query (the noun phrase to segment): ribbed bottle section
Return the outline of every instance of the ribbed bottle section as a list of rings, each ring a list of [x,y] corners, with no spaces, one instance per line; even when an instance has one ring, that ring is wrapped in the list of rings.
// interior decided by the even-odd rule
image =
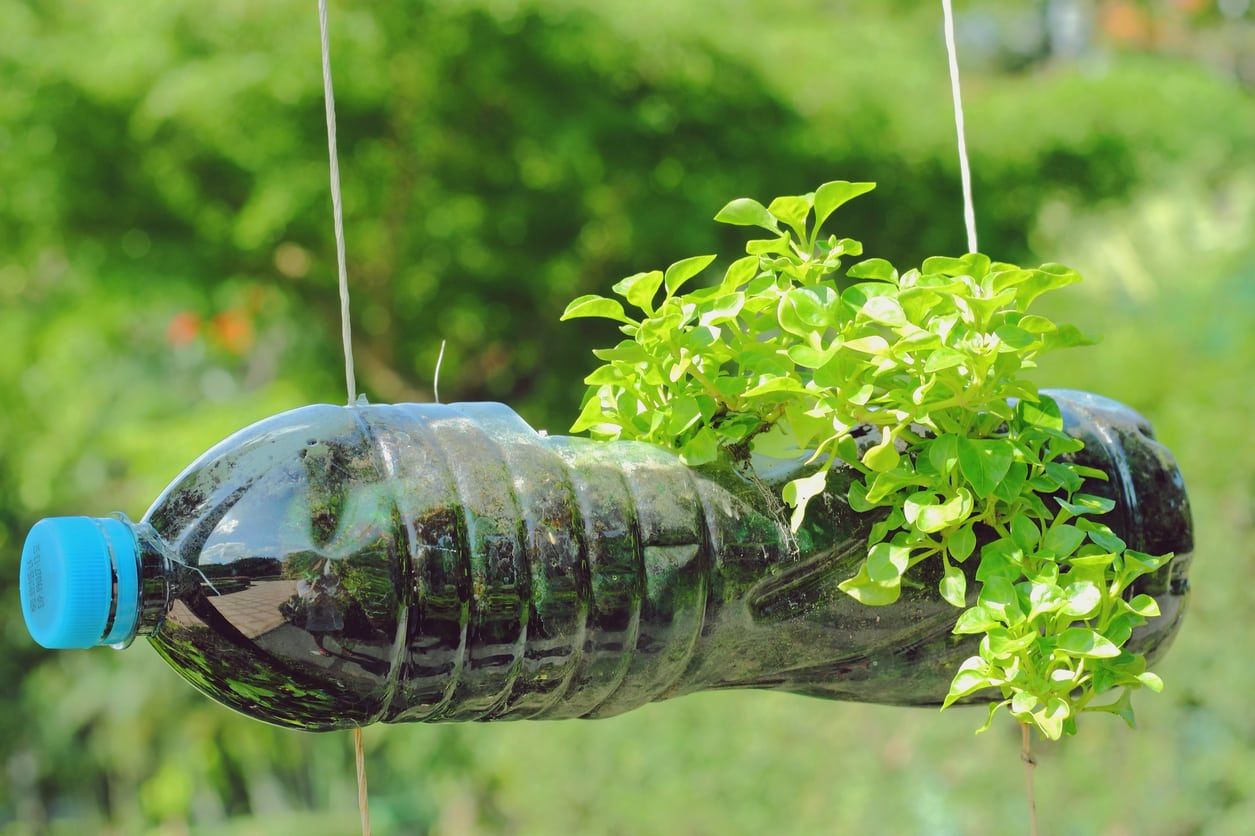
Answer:
[[[407,554],[404,635],[399,637],[394,688],[383,718],[393,722],[577,717],[615,715],[662,696],[683,675],[702,630],[712,562],[707,514],[692,475],[675,457],[644,443],[605,444],[539,435],[507,407],[498,404],[424,405],[366,407],[362,416],[391,476]]]

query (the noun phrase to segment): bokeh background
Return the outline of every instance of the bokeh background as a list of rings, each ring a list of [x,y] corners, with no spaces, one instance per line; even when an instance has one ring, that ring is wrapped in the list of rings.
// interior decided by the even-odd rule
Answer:
[[[314,0],[0,1],[0,833],[351,834],[357,819],[350,735],[302,735],[249,722],[193,693],[142,641],[127,651],[43,653],[26,636],[17,603],[17,566],[23,533],[41,515],[124,511],[137,518],[166,482],[219,437],[271,413],[315,401],[340,401],[343,391]],[[536,426],[562,432],[576,413],[593,346],[614,336],[599,322],[557,323],[566,301],[632,273],[717,247],[734,254],[741,236],[708,220],[731,197],[798,193],[829,179],[877,180],[880,188],[838,213],[838,230],[901,265],[963,249],[960,197],[938,3],[884,0],[437,0],[331,5],[359,382],[373,401],[428,400],[440,340],[447,340],[442,397],[507,401]],[[1198,539],[1192,614],[1161,669],[1168,691],[1139,697],[1139,730],[1096,716],[1075,740],[1038,749],[1042,831],[1075,834],[1248,834],[1255,819],[1255,666],[1251,661],[1255,379],[1255,15],[1248,0],[994,0],[956,4],[981,248],[1005,260],[1059,260],[1082,269],[1089,281],[1055,301],[1051,313],[1103,337],[1102,345],[1052,359],[1038,380],[1102,392],[1142,409],[1180,459],[1194,502]],[[975,714],[848,705],[761,692],[693,696],[607,721],[367,729],[375,832],[453,834],[1022,833],[1025,829],[1017,730],[1009,720],[975,738]]]

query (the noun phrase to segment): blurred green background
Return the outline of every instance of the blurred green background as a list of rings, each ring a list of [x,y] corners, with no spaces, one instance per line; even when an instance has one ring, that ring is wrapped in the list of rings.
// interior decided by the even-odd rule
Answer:
[[[168,480],[219,437],[275,411],[343,396],[314,2],[138,0],[122,3],[0,0],[0,777],[0,833],[353,833],[356,814],[350,735],[303,735],[254,724],[194,694],[142,641],[128,651],[42,653],[25,634],[17,598],[17,565],[23,533],[41,515],[124,511],[137,518]],[[838,214],[839,230],[902,265],[963,249],[960,197],[938,3],[877,0],[439,0],[331,5],[359,383],[374,401],[427,399],[440,340],[449,342],[440,382],[444,400],[506,400],[536,426],[562,432],[575,414],[593,346],[614,336],[599,322],[557,323],[565,302],[628,274],[741,240],[708,220],[728,198],[798,193],[829,179],[879,180],[877,191]],[[1255,818],[1255,669],[1251,657],[1255,393],[1255,15],[1248,0],[993,0],[957,4],[981,249],[1002,258],[1065,261],[1089,277],[1049,311],[1105,338],[1101,345],[1051,359],[1038,380],[1102,392],[1143,410],[1178,456],[1193,497],[1198,537],[1192,613],[1161,669],[1168,691],[1139,698],[1140,730],[1095,716],[1072,742],[1038,748],[1043,833],[1147,834],[1248,833]],[[687,697],[608,721],[367,729],[375,832],[453,834],[1011,833],[1025,831],[1017,729],[1008,721],[975,738],[976,715],[841,704],[762,692]]]

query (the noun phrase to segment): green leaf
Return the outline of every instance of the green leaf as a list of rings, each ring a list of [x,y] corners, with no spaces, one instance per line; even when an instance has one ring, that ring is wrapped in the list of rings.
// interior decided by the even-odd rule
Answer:
[[[829,288],[796,287],[791,289],[780,297],[777,312],[779,326],[789,333],[805,338],[826,328],[829,321],[828,305],[835,302],[835,297]]]
[[[875,475],[870,484],[866,489],[866,497],[869,502],[875,504],[884,502],[900,489],[906,486],[911,486],[919,484],[919,478],[914,474],[902,468],[896,468],[889,471]],[[853,451],[839,451],[844,461],[859,461],[856,447]],[[845,439],[852,448],[855,442],[846,435]],[[850,458],[845,458],[848,452],[855,454]],[[895,501],[901,501],[899,496]]]
[[[1116,506],[1114,500],[1087,494],[1076,494],[1071,501],[1056,496],[1056,501],[1060,506],[1075,516],[1094,515],[1106,514]]]
[[[813,474],[793,480],[786,484],[782,492],[783,500],[794,508],[791,520],[791,526],[794,531],[799,529],[803,520],[806,506],[812,498],[822,493],[825,487],[828,470],[824,468]]]
[[[1016,268],[1012,265],[993,265],[993,270],[986,276],[982,286],[987,287],[991,291],[996,293],[1019,284],[1032,278],[1034,271]]]
[[[974,550],[976,542],[976,536],[970,524],[956,529],[947,539],[947,548],[952,558],[960,562],[965,561]]]
[[[625,278],[614,285],[612,289],[630,303],[641,309],[646,313],[652,315],[654,311],[653,300],[663,280],[663,274],[660,270],[635,274]]]
[[[964,520],[971,512],[973,504],[971,493],[961,487],[954,496],[940,503],[936,494],[930,491],[922,491],[913,494],[906,499],[903,508],[907,521],[923,533],[934,533],[953,526]]]
[[[1073,618],[1085,619],[1093,615],[1101,603],[1102,593],[1098,585],[1090,581],[1079,581],[1066,586],[1063,591],[1066,602],[1061,612]]]
[[[958,437],[953,434],[944,434],[934,439],[928,443],[928,459],[940,476],[946,476],[957,463],[958,459]]]
[[[1011,520],[1010,526],[1012,539],[1026,552],[1032,550],[1041,539],[1041,532],[1036,523],[1024,515],[1019,515]]]
[[[704,308],[699,318],[699,323],[703,326],[717,325],[730,321],[734,321],[745,305],[746,295],[742,292],[735,292],[717,297],[711,302],[708,307]]]
[[[605,422],[606,418],[600,398],[594,396],[585,403],[580,414],[572,425],[569,431],[573,433],[582,432]]]
[[[1072,284],[1081,280],[1079,274],[1069,268],[1056,264],[1045,264],[1035,271],[1032,278],[1016,286],[1016,301],[1022,310],[1027,308],[1037,297],[1046,292]]]
[[[672,296],[688,280],[699,274],[715,260],[716,255],[706,255],[687,258],[672,264],[666,271],[664,280],[667,296]]]
[[[962,608],[966,606],[966,578],[963,572],[957,567],[951,564],[946,564],[943,577],[939,585],[939,591],[943,599],[955,607]]]
[[[882,606],[891,604],[898,600],[900,593],[900,587],[897,582],[885,583],[876,582],[870,579],[866,562],[854,577],[837,584],[839,589],[864,605],[873,606]]]
[[[1067,524],[1056,524],[1047,530],[1042,542],[1042,548],[1046,551],[1052,553],[1056,558],[1061,560],[1070,556],[1075,552],[1085,538],[1085,533],[1075,526]]]
[[[674,399],[667,404],[670,411],[667,424],[667,432],[674,437],[682,434],[701,419],[701,410],[696,397],[687,396]]]
[[[857,256],[862,254],[863,250],[863,246],[860,242],[847,238],[842,238],[837,241],[832,249],[832,255],[844,255]]]
[[[946,347],[941,347],[931,351],[925,361],[924,372],[933,373],[964,364],[970,362],[970,357],[956,350]]]
[[[806,221],[811,209],[811,199],[807,196],[783,196],[775,198],[768,207],[768,212],[776,218],[786,223],[796,231],[799,236],[803,234],[806,226]]]
[[[1098,481],[1105,482],[1109,481],[1109,475],[1103,470],[1076,464],[1072,464],[1071,467],[1072,472],[1081,477]]]
[[[1030,607],[1028,618],[1030,623],[1040,615],[1054,612],[1062,608],[1065,603],[1064,593],[1056,584],[1054,578],[1047,578],[1042,582],[1034,581],[1030,583],[1029,601]]]
[[[740,290],[757,275],[759,268],[759,258],[753,255],[748,255],[734,261],[727,269],[720,285],[720,290],[725,293]]]
[[[756,385],[745,391],[742,396],[746,398],[750,398],[777,393],[803,393],[807,391],[801,381],[791,376],[781,375],[764,379]]]
[[[696,466],[708,463],[715,460],[718,455],[718,435],[709,427],[705,427],[700,430],[682,447],[680,452],[683,460],[688,466]]]
[[[942,709],[946,708],[957,700],[983,689],[1001,684],[1001,680],[993,676],[987,663],[979,655],[968,659],[961,665],[952,682],[948,693],[943,702]]]
[[[893,327],[901,326],[906,324],[906,318],[900,305],[896,299],[890,296],[873,296],[867,300],[860,310],[862,315],[875,322]]]
[[[1130,611],[1147,618],[1160,616],[1160,609],[1156,600],[1148,594],[1138,594],[1128,601],[1126,605]]]
[[[941,345],[941,337],[928,327],[933,324],[931,312],[941,303],[943,297],[926,289],[907,287],[898,294],[898,299],[909,322],[920,325],[923,331],[907,333],[904,340],[914,348],[921,350]]]
[[[777,220],[761,203],[750,198],[738,198],[725,205],[714,218],[717,222],[733,225],[744,226],[758,226],[773,231],[779,231]]]
[[[617,385],[629,380],[631,374],[619,365],[607,365],[599,367],[585,377],[583,382],[590,385],[613,384]]]
[[[1059,635],[1056,646],[1060,650],[1070,655],[1085,658],[1094,658],[1099,659],[1116,657],[1120,655],[1120,649],[1107,638],[1093,630],[1082,628],[1069,628]]]
[[[588,294],[577,298],[569,304],[561,317],[562,321],[578,318],[606,318],[635,325],[635,321],[627,317],[620,302],[594,294]]]
[[[959,436],[958,443],[958,457],[961,470],[976,496],[981,498],[989,496],[1000,481],[1005,477],[1013,459],[1013,448],[1009,442],[1000,440],[977,440]]]
[[[1164,684],[1161,678],[1157,675],[1148,671],[1138,675],[1137,678],[1143,685],[1152,691],[1158,693],[1163,692]]]
[[[1082,479],[1070,463],[1058,462],[1046,462],[1045,467],[1045,474],[1069,493],[1081,490]]]
[[[978,634],[985,633],[992,629],[1002,626],[1002,619],[1000,614],[983,606],[978,605],[965,610],[960,616],[952,632],[956,634]]]
[[[1112,618],[1106,627],[1102,632],[1105,637],[1118,647],[1124,644],[1131,636],[1133,628],[1136,624],[1144,623],[1145,619],[1131,613],[1125,612]]]
[[[875,183],[865,182],[832,181],[821,185],[814,194],[815,225],[816,229],[822,226],[833,212],[843,204],[856,197],[871,191],[875,188]]]
[[[808,369],[816,369],[822,367],[834,357],[839,348],[839,344],[834,343],[827,349],[822,351],[807,345],[794,345],[788,349],[787,354],[798,366]]]
[[[1067,562],[1073,567],[1084,569],[1096,569],[1100,570],[1109,565],[1114,561],[1115,555],[1110,553],[1104,553],[1100,554],[1089,554],[1073,557]],[[1098,573],[1101,578],[1101,571]]]
[[[940,274],[946,276],[956,276],[969,275],[973,273],[971,261],[962,257],[935,256],[925,259],[921,267],[923,274]]]
[[[1078,672],[1066,667],[1060,667],[1050,671],[1049,678],[1052,683],[1059,684],[1074,684],[1078,678]]]
[[[1025,315],[1018,320],[1017,325],[1021,328],[1035,334],[1040,334],[1051,333],[1057,330],[1057,326],[1047,318],[1037,315]]]
[[[1047,585],[1056,588],[1059,578],[1059,564],[1043,560],[1034,560],[1033,565],[1024,567],[1024,577],[1034,585]],[[1034,559],[1040,555],[1033,555]]]
[[[881,258],[870,258],[853,265],[847,271],[848,278],[876,280],[896,283],[899,277],[898,272],[889,261]]]
[[[977,571],[977,579],[985,583],[996,577],[1002,577],[1009,580],[1019,578],[1022,574],[1023,551],[1012,541],[1006,538],[999,538],[981,548],[981,556]]]
[[[1027,465],[1020,461],[1012,461],[1006,475],[994,490],[994,496],[1008,503],[1014,503],[1019,501],[1022,490],[1027,478]]]
[[[894,440],[888,427],[884,427],[882,431],[882,439],[880,443],[868,449],[863,455],[862,460],[863,464],[872,470],[881,473],[891,471],[898,463],[901,457],[895,446]]]
[[[1060,409],[1057,403],[1054,399],[1044,395],[1039,395],[1039,400],[1035,403],[1027,399],[1021,399],[1017,405],[1017,410],[1022,420],[1028,424],[1054,430],[1062,431],[1064,426]]]
[[[862,353],[873,354],[880,354],[885,352],[889,346],[888,342],[882,337],[878,335],[863,337],[848,341],[843,344],[843,348]]]
[[[1003,343],[1016,349],[1022,349],[1034,344],[1038,340],[1035,336],[1017,326],[1011,325],[1004,325],[996,329],[995,334]]]
[[[1007,629],[999,627],[990,631],[982,643],[982,654],[989,658],[1005,660],[1033,645],[1038,637],[1037,632],[1032,630],[1020,634],[1014,633]]]
[[[790,243],[791,239],[788,233],[782,233],[779,237],[768,239],[755,239],[746,243],[746,252],[754,256],[761,256],[774,253],[785,256],[791,256]],[[751,284],[746,291],[752,291],[756,289],[755,285]],[[769,278],[774,279],[775,275],[770,275]]]
[[[1066,701],[1058,697],[1051,697],[1045,707],[1033,715],[1036,725],[1046,737],[1052,740],[1057,740],[1062,736],[1064,722],[1071,713],[1071,708]]]
[[[1016,623],[1022,619],[1023,615],[1016,591],[1010,580],[1004,577],[993,577],[984,583],[978,597],[978,602],[981,606],[1005,620],[1010,624]]]
[[[890,543],[882,542],[874,546],[869,550],[866,562],[866,571],[868,579],[879,584],[893,583],[897,581],[907,569],[911,550],[907,547]]]
[[[601,360],[611,362],[631,364],[646,362],[651,358],[638,342],[627,340],[623,340],[615,347],[607,349],[594,349],[593,354]]]
[[[1031,713],[1034,708],[1036,708],[1040,701],[1037,696],[1025,691],[1017,691],[1011,701],[1011,705],[1010,709],[1012,713],[1018,715]]]
[[[861,513],[872,510],[876,505],[872,502],[868,500],[868,489],[865,483],[855,480],[850,485],[847,495],[847,500],[851,509],[857,512]]]
[[[1081,519],[1076,522],[1077,527],[1087,532],[1089,539],[1094,543],[1106,551],[1114,553],[1124,552],[1127,547],[1124,541],[1113,533],[1109,527],[1104,524],[1085,519]]]

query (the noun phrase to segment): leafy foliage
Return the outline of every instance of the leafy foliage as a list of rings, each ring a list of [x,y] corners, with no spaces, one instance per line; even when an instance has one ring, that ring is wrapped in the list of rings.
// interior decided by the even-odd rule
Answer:
[[[941,560],[944,570],[938,593],[961,612],[953,632],[980,635],[979,654],[962,663],[943,706],[993,687],[1002,690],[988,717],[1003,707],[1053,740],[1073,732],[1080,711],[1116,712],[1133,721],[1127,693],[1137,687],[1163,688],[1142,656],[1121,650],[1134,628],[1159,611],[1148,595],[1124,599],[1131,584],[1167,559],[1133,551],[1099,520],[1114,502],[1083,491],[1086,479],[1106,479],[1106,473],[1068,461],[1084,444],[1065,433],[1058,405],[1024,378],[1040,354],[1086,342],[1077,329],[1028,311],[1038,297],[1081,280],[1074,271],[1053,263],[1029,270],[975,253],[958,258],[935,257],[901,275],[886,259],[868,258],[842,270],[844,257],[863,253],[858,241],[819,233],[824,222],[845,203],[874,185],[834,180],[805,195],[779,197],[766,206],[750,198],[735,199],[716,214],[716,221],[766,230],[714,283],[685,292],[682,287],[711,265],[714,255],[685,259],[662,271],[634,274],[614,285],[614,292],[643,313],[635,320],[617,300],[589,294],[570,303],[563,318],[600,317],[615,320],[627,338],[614,347],[593,352],[606,363],[586,378],[591,391],[573,429],[605,439],[641,439],[676,448],[691,465],[709,462],[722,452],[743,458],[747,450],[773,457],[809,456],[820,468],[785,485],[794,530],[801,526],[809,501],[824,490],[829,469],[840,461],[863,475],[848,489],[851,508],[883,514],[870,531],[866,561],[840,588],[866,605],[893,604],[909,571],[923,560]],[[978,552],[973,595],[961,566]],[[861,427],[873,430],[872,443],[861,448],[855,438]],[[1093,702],[1117,688],[1123,689],[1118,701]]]

